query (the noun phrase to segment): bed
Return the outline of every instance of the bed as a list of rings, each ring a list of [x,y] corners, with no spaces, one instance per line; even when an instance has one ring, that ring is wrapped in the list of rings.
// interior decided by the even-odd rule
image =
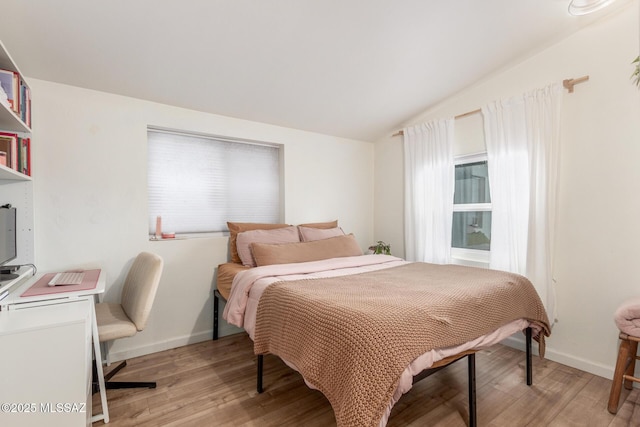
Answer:
[[[217,299],[224,298],[227,302],[223,316],[228,322],[245,329],[254,342],[254,350],[258,358],[258,391],[262,389],[261,375],[264,354],[275,354],[291,367],[301,373],[307,385],[323,392],[333,407],[338,426],[385,426],[394,403],[411,388],[415,380],[464,357],[469,361],[469,425],[475,425],[475,352],[520,331],[527,330],[527,383],[531,384],[531,337],[538,339],[541,357],[544,352],[544,339],[551,332],[545,310],[530,282],[524,277],[509,273],[466,267],[413,263],[388,255],[363,255],[352,235],[339,234],[333,226],[329,231],[313,231],[314,241],[301,236],[299,242],[268,243],[263,232],[259,241],[249,239],[250,252],[256,265],[219,266],[218,277],[227,277],[218,287],[214,305],[214,324],[217,318]],[[225,282],[232,277],[230,288]]]

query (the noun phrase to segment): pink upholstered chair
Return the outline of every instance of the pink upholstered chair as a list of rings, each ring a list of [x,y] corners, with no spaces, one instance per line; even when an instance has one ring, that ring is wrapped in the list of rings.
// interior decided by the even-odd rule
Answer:
[[[635,366],[638,359],[637,352],[638,343],[640,340],[640,299],[631,299],[622,304],[616,311],[614,318],[616,324],[620,331],[619,337],[621,341],[620,342],[618,354],[608,405],[608,411],[613,414],[617,413],[622,386],[629,390],[633,388],[633,382],[640,382],[640,378],[634,377]]]
[[[120,303],[102,303],[96,304],[96,317],[100,343],[132,336],[145,328],[155,298],[163,267],[163,259],[157,255],[143,251],[135,259],[126,277],[123,287]],[[107,389],[120,388],[134,388],[138,387],[155,388],[156,382],[113,382],[109,381],[116,373],[126,366],[126,359],[105,375],[105,384]]]

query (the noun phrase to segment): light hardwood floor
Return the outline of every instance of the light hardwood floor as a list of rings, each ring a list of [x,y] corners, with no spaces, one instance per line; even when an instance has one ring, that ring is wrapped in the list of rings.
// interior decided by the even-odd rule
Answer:
[[[322,394],[307,387],[299,375],[273,356],[265,356],[264,393],[258,395],[255,390],[256,370],[251,341],[246,334],[238,334],[129,360],[128,365],[113,380],[157,380],[157,389],[107,390],[111,421],[109,427],[132,426],[336,426],[331,406]],[[479,426],[611,426],[640,426],[640,392],[623,390],[620,408],[616,416],[609,414],[606,408],[611,381],[547,360],[534,359],[533,386],[527,387],[524,380],[524,353],[502,345],[496,345],[476,355],[477,411]],[[467,361],[462,360],[416,384],[393,408],[388,426],[467,426]],[[100,412],[99,394],[94,394],[93,413]],[[93,427],[104,425],[102,421],[94,423]]]

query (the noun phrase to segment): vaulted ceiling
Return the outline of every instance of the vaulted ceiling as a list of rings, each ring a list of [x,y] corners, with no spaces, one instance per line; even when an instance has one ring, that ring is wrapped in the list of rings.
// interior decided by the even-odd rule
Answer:
[[[0,38],[27,77],[78,86],[206,112],[371,142],[395,130],[402,122],[496,70],[562,38],[627,2],[619,0],[611,8],[587,17],[571,17],[567,12],[567,0],[170,0],[3,0],[0,6]]]

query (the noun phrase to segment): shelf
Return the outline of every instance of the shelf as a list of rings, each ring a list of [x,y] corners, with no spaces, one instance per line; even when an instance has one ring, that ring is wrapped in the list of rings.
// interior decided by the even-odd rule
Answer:
[[[33,179],[29,176],[25,175],[5,166],[0,165],[0,180],[23,181],[30,181]]]
[[[0,130],[4,131],[20,133],[31,133],[31,129],[8,107],[3,104],[0,104]]]

